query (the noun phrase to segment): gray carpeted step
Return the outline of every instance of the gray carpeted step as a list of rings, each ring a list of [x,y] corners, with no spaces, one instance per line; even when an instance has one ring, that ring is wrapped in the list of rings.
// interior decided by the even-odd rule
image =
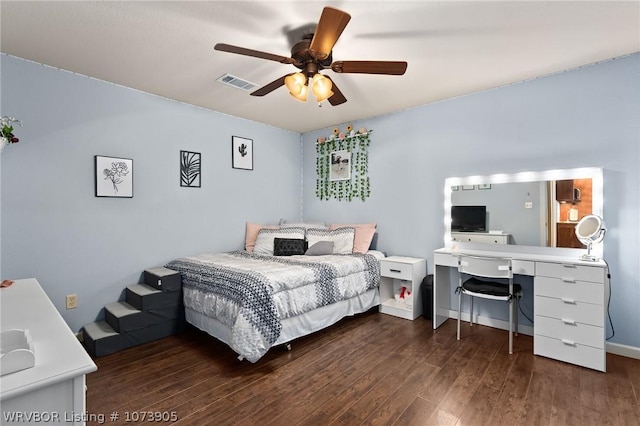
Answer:
[[[105,321],[116,331],[120,333],[146,327],[155,323],[156,321],[148,314],[139,310],[125,302],[116,302],[105,305]]]
[[[175,319],[162,321],[144,328],[133,330],[122,334],[126,347],[134,346],[160,339],[184,331],[186,323],[183,319]]]
[[[161,291],[145,284],[136,284],[126,287],[126,302],[138,309],[142,311],[150,311],[159,308],[170,306],[182,306],[182,293],[181,289],[176,291]]]
[[[97,357],[107,355],[121,350],[125,348],[125,342],[120,334],[115,331],[111,326],[104,321],[99,321],[84,325],[82,330],[83,336],[83,344],[91,356]]]
[[[120,333],[124,333],[139,329],[145,328],[167,320],[176,319],[182,319],[184,316],[182,305],[177,305],[161,307],[146,311],[142,311],[138,309],[126,302],[116,302],[105,305],[105,321],[116,331]]]
[[[181,289],[181,275],[179,272],[163,267],[158,267],[145,270],[144,273],[144,280],[146,284],[158,290],[165,291],[176,291]]]

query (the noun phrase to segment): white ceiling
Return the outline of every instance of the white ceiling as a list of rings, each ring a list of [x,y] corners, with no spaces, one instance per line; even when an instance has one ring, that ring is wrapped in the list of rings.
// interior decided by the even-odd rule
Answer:
[[[506,1],[340,1],[336,2],[304,1],[2,1],[0,5],[1,23],[1,52],[213,110],[301,133],[434,102],[542,76],[640,51],[640,1]],[[325,101],[320,108],[311,100],[304,104],[292,99],[284,86],[262,98],[215,82],[223,73],[229,73],[262,86],[297,69],[292,65],[216,51],[212,47],[217,43],[225,43],[290,57],[291,42],[287,34],[301,34],[296,29],[317,23],[323,7],[328,5],[348,12],[353,17],[333,49],[333,60],[406,60],[409,68],[404,76],[338,74],[325,70],[349,101],[335,108]]]

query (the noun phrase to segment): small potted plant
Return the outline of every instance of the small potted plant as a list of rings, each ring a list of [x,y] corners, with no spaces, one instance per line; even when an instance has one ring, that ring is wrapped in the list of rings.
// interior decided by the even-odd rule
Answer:
[[[2,116],[0,119],[0,153],[6,145],[16,143],[20,141],[13,133],[14,125],[21,125],[21,121],[12,117]]]

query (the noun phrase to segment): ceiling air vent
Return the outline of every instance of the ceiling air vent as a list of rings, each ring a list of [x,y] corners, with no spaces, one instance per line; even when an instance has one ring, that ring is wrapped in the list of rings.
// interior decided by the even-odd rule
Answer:
[[[244,80],[238,77],[234,76],[230,74],[224,74],[215,81],[246,91],[249,91],[257,87],[257,84]]]

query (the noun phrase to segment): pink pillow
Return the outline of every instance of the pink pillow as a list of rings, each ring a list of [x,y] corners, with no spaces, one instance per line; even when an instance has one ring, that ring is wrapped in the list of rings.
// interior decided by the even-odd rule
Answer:
[[[255,224],[247,221],[246,225],[245,248],[246,251],[253,252],[259,231],[264,228],[267,229],[279,229],[279,226],[275,225],[265,225]]]
[[[368,224],[330,224],[328,229],[332,230],[343,227],[354,227],[355,229],[354,245],[353,250],[354,253],[366,253],[369,249],[371,242],[376,231],[376,223],[370,223]]]

